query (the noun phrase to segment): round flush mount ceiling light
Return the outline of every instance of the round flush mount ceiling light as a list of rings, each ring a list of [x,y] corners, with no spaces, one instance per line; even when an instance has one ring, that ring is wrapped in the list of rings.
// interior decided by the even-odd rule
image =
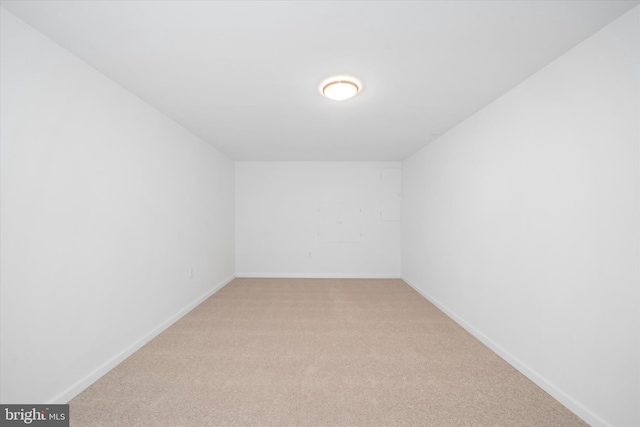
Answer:
[[[361,87],[360,82],[353,78],[349,77],[334,77],[323,82],[321,86],[321,93],[326,97],[332,100],[339,101],[347,100],[355,96],[360,91]]]

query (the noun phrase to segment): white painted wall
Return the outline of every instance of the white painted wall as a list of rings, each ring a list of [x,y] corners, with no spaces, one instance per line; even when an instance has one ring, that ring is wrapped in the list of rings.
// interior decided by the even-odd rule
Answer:
[[[65,402],[202,299],[234,276],[234,162],[11,15],[1,9],[1,225],[1,309],[0,400],[4,403]]]
[[[392,182],[379,179],[382,172],[396,173],[401,163],[236,163],[232,161],[1,9],[0,246],[0,402],[64,402],[228,280],[237,272],[245,276],[394,277],[400,275],[400,226]],[[638,7],[403,163],[402,272],[405,279],[566,405],[594,425],[639,425],[639,232],[640,200]],[[234,180],[236,234],[234,241]]]
[[[639,341],[639,308],[640,74],[640,10],[638,6],[463,123],[403,162],[402,273],[404,278],[518,368],[592,425],[640,426]]]
[[[401,162],[236,162],[236,272],[237,276],[296,277],[400,277],[400,216],[393,222],[394,212],[399,213],[400,179],[394,194],[393,185],[382,185],[393,181],[393,172],[399,172]]]

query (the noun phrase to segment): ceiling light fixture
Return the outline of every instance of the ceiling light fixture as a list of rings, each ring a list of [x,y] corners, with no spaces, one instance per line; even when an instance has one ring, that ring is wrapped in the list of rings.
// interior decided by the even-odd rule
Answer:
[[[323,82],[321,89],[322,94],[329,99],[337,101],[343,101],[354,97],[360,90],[361,86],[359,82],[353,78],[343,77],[334,77]]]

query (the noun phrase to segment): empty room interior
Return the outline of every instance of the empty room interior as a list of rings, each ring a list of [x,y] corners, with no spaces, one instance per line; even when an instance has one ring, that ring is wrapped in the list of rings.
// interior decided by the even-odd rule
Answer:
[[[318,426],[640,426],[640,1],[631,1],[72,1],[0,1],[0,405],[68,405],[71,426],[206,426],[229,425]]]

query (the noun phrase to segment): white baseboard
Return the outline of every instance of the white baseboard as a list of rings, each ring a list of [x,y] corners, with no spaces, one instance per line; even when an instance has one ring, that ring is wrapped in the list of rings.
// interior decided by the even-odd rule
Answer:
[[[398,274],[382,274],[378,275],[364,274],[319,274],[275,273],[237,273],[236,278],[297,278],[302,279],[307,278],[312,279],[321,278],[338,279],[342,278],[365,279],[399,279],[402,277]]]
[[[402,280],[420,294],[485,345],[554,398],[586,422],[593,427],[609,427],[610,425],[557,387],[541,375],[507,351],[501,346],[478,330],[444,305],[403,276]]]
[[[66,390],[49,401],[50,404],[65,404],[127,358],[165,330],[205,300],[215,293],[234,279],[235,275],[227,278],[220,283],[216,285],[201,296],[170,317],[137,341],[100,366],[84,378],[78,381]]]

